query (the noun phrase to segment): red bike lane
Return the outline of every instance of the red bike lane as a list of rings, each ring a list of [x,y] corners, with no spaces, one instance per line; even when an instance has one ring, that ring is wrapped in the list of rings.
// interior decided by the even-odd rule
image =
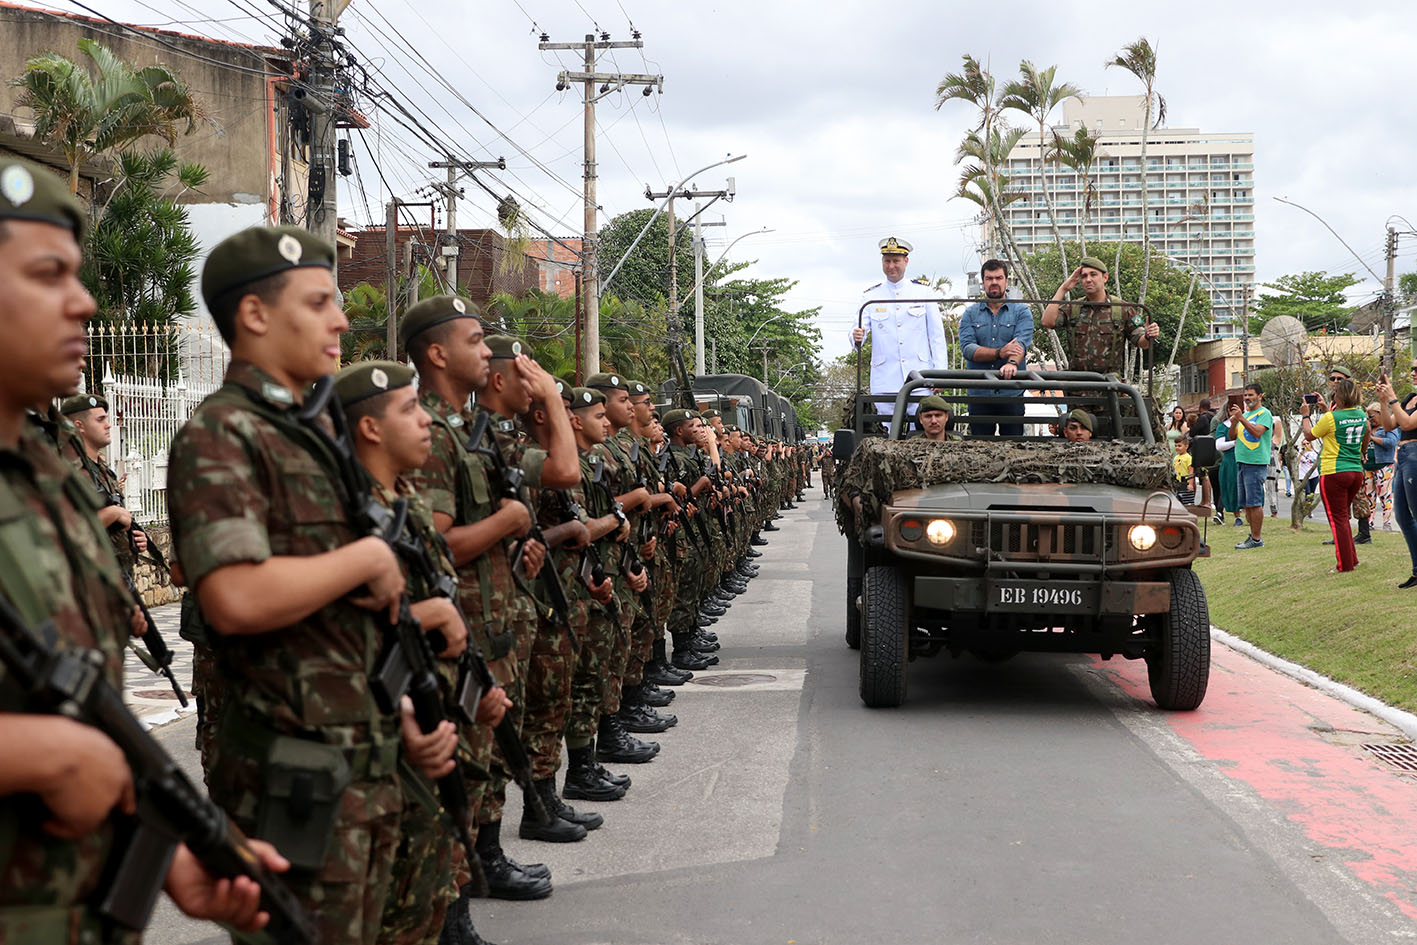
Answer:
[[[1245,785],[1283,818],[1299,826],[1310,841],[1331,851],[1353,876],[1412,920],[1417,921],[1417,772],[1405,773],[1376,759],[1362,744],[1405,742],[1398,731],[1385,722],[1334,697],[1280,674],[1225,646],[1214,643],[1209,688],[1203,705],[1194,712],[1169,713],[1164,717],[1171,731],[1225,776]],[[1097,661],[1094,668],[1140,702],[1150,702],[1145,664],[1140,661]]]

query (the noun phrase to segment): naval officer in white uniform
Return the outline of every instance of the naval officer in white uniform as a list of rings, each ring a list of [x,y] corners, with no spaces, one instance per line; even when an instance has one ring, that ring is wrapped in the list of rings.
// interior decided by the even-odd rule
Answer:
[[[927,285],[906,280],[905,275],[911,244],[894,236],[879,242],[885,280],[866,289],[858,305],[865,305],[861,326],[851,329],[852,346],[860,349],[869,331],[871,342],[870,392],[874,394],[895,393],[902,388],[909,373],[916,370],[949,368],[949,361],[941,307],[932,301],[898,302],[894,300],[944,298],[939,291]],[[891,412],[891,405],[879,404],[879,412]]]

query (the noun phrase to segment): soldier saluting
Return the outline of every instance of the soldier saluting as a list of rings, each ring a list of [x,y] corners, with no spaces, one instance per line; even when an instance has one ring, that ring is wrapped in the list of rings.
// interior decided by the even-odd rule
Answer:
[[[1149,348],[1153,339],[1159,336],[1159,325],[1153,321],[1146,321],[1134,307],[1122,304],[1123,300],[1107,293],[1108,270],[1100,259],[1088,255],[1058,288],[1051,303],[1045,307],[1041,322],[1044,329],[1065,328],[1068,334],[1069,369],[1076,371],[1123,374],[1127,342],[1141,349]],[[1067,294],[1080,283],[1086,297],[1080,302],[1064,301]]]

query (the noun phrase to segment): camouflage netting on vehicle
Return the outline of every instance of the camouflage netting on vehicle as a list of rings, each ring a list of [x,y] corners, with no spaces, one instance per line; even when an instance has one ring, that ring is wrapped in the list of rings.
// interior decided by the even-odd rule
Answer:
[[[836,512],[839,528],[847,536],[860,534],[851,500],[860,496],[863,521],[878,522],[880,509],[896,491],[949,483],[986,482],[1033,483],[1096,483],[1143,489],[1170,489],[1172,472],[1169,459],[1162,447],[1105,440],[1071,443],[956,440],[939,443],[918,439],[892,441],[879,437],[863,438],[850,461],[837,475],[839,497]]]

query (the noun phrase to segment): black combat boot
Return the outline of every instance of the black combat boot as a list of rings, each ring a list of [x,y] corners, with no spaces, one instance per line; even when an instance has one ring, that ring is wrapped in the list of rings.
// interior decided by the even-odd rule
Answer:
[[[602,777],[594,760],[594,743],[580,748],[568,748],[569,763],[566,771],[564,785],[564,796],[568,798],[595,801],[615,801],[623,798],[626,792],[625,787],[614,784]]]
[[[548,871],[546,875],[538,875],[528,871],[538,866],[545,870],[544,864],[535,864],[524,868],[507,857],[500,845],[500,820],[479,826],[476,846],[488,887],[488,895],[493,898],[513,900],[534,900],[548,898],[552,892],[552,885]]]
[[[534,782],[534,786],[548,812],[563,821],[577,825],[587,831],[591,831],[600,828],[604,822],[602,815],[591,811],[579,812],[565,803],[557,791],[554,777]]]
[[[438,939],[438,945],[492,945],[479,935],[473,925],[470,915],[471,896],[463,892],[448,908],[443,926]]]
[[[716,633],[705,630],[700,630],[694,635],[710,642],[718,642],[719,639]]]
[[[696,618],[696,626],[702,628],[710,626],[717,622],[717,618],[700,613]]]
[[[657,742],[645,741],[635,738],[627,733],[614,715],[601,715],[596,750],[596,755],[599,760],[612,762],[637,764],[650,762],[658,754],[660,747]]]
[[[701,607],[700,613],[709,617],[720,617],[727,613],[727,609],[715,603],[711,599]]]
[[[601,779],[613,785],[628,791],[632,784],[631,776],[625,774],[612,772],[597,761],[593,761],[593,766]]]
[[[1358,532],[1354,539],[1354,544],[1366,544],[1371,542],[1370,524],[1368,519],[1358,519]]]
[[[678,694],[671,689],[664,689],[650,681],[647,674],[641,686],[641,698],[644,704],[652,708],[663,708],[669,705]]]
[[[628,733],[656,734],[664,732],[677,723],[677,717],[670,715],[661,715],[648,706],[627,704],[623,703],[615,715],[616,722]]]
[[[710,640],[703,636],[697,634],[691,638],[690,648],[699,653],[704,654],[716,652],[721,648],[721,644],[716,640]]]
[[[749,547],[745,553],[745,558],[758,558],[762,557],[762,553],[753,548]],[[751,541],[750,544],[766,544],[766,541]]]
[[[661,638],[653,643],[653,656],[645,671],[645,681],[660,686],[677,686],[682,685],[692,678],[693,673],[674,668],[668,664],[665,639]]]
[[[559,817],[554,807],[546,801],[540,788],[541,784],[549,785],[554,795],[554,782],[549,778],[543,782],[533,782],[533,788],[545,807],[550,817],[550,824],[541,824],[532,809],[530,797],[524,797],[524,807],[518,835],[523,839],[557,843],[577,842],[586,838],[586,827]]]
[[[772,532],[779,531],[780,527],[773,525],[771,520],[761,528],[761,531]],[[755,540],[752,544],[767,544],[767,540]]]

